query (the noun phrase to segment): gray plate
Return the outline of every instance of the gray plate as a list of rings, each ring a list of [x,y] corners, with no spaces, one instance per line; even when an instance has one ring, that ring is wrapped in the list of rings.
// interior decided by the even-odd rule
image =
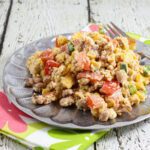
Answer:
[[[124,113],[123,116],[119,117],[115,120],[106,122],[102,122],[94,119],[90,113],[89,111],[85,112],[76,109],[76,108],[72,107],[68,108],[64,108],[60,107],[57,103],[54,103],[46,105],[36,105],[32,104],[31,100],[32,92],[32,88],[25,88],[24,85],[24,81],[27,77],[28,79],[29,74],[25,66],[26,61],[28,57],[36,51],[39,50],[44,50],[50,47],[53,47],[54,41],[52,36],[51,38],[47,38],[39,40],[23,47],[21,48],[13,54],[7,62],[4,69],[3,78],[3,84],[4,90],[14,105],[15,105],[21,110],[27,114],[41,121],[51,125],[66,128],[80,129],[84,130],[91,129],[99,129],[114,128],[118,127],[125,126],[139,122],[150,117],[150,86],[147,87],[148,91],[148,97],[145,102],[140,104],[140,105],[134,107],[132,112],[129,114]],[[143,58],[141,62],[143,64],[150,64],[150,60]],[[68,36],[71,34],[65,34]]]

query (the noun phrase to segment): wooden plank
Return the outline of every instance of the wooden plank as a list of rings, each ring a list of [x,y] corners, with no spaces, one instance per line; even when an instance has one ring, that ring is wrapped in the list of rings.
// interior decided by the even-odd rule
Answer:
[[[8,14],[10,7],[10,0],[1,0],[0,3],[0,50],[1,52],[2,44],[5,36],[4,33],[5,35],[5,30],[4,32],[8,18]],[[8,141],[12,141],[8,139],[10,138],[7,138],[4,136],[0,134],[0,150],[7,149],[7,147],[11,144],[13,143]],[[19,148],[18,146],[17,148]],[[8,144],[5,144],[6,143]],[[17,144],[16,145],[17,147]]]
[[[120,144],[120,148],[127,150],[149,150],[150,148],[150,133],[149,135],[150,131],[150,119],[147,120],[142,122],[141,122],[137,124],[122,128],[121,128],[117,130],[118,139]]]
[[[96,142],[96,149],[99,150],[119,150],[119,144],[116,134],[116,132],[112,130],[109,132],[108,131],[108,135],[107,133],[103,138]]]
[[[11,139],[0,134],[0,150],[30,150],[26,147],[25,147],[22,145],[15,142]]]
[[[90,1],[91,13],[91,20],[97,22],[107,23],[110,21],[112,21],[126,31],[129,31],[141,34],[144,36],[149,36],[150,34],[150,10],[149,12],[150,1],[145,0],[141,1],[135,0],[129,1],[131,0],[126,0],[122,1],[118,0],[110,0],[112,1],[106,0],[92,0]],[[113,140],[109,137],[104,139],[104,145],[107,145],[106,146],[102,148],[102,146],[101,141],[97,143],[97,149],[109,149],[113,150],[120,149],[128,150],[126,149],[135,150],[149,150],[150,148],[150,133],[149,135],[150,129],[150,120],[148,120],[137,124],[126,127],[121,128],[116,130],[116,133],[114,133]]]
[[[4,31],[4,27],[7,19],[7,15],[10,5],[10,1],[8,0],[0,0],[0,44],[1,42]]]
[[[41,38],[67,32],[74,32],[79,30],[83,27],[88,23],[87,2],[87,0],[61,0],[57,1],[51,0],[46,1],[40,0],[24,0],[26,1],[20,0],[14,0],[13,3],[12,10],[11,12],[4,43],[3,48],[2,54],[0,58],[0,65],[1,63],[0,70],[0,89],[2,89],[2,71],[4,67],[4,65],[9,57],[16,49],[33,41]],[[18,149],[21,150],[26,149],[20,145],[17,144],[7,138],[1,137],[0,135],[0,150],[14,150]],[[90,149],[90,150],[94,150],[93,145]]]
[[[110,22],[108,21],[112,21],[114,22],[123,29],[124,29],[127,31],[133,32],[141,34],[145,36],[149,36],[150,34],[150,12],[149,8],[150,4],[150,1],[146,0],[141,1],[137,0],[122,0],[124,1],[116,0],[110,0],[112,1],[106,0],[92,0],[90,1],[91,13],[91,21],[106,23]]]

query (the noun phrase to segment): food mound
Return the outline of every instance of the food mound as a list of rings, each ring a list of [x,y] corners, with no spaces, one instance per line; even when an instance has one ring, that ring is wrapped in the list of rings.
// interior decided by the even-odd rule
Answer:
[[[50,48],[44,51],[38,51],[28,58],[26,65],[32,77],[26,80],[26,87],[33,87],[34,92],[32,98],[32,102],[35,104],[49,104],[57,100],[62,107],[69,107],[73,105],[78,109],[85,111],[90,110],[92,115],[102,121],[106,121],[110,119],[115,119],[119,115],[121,115],[125,112],[131,112],[134,105],[144,101],[146,97],[146,86],[150,81],[150,66],[141,66],[139,62],[141,57],[133,51],[135,48],[135,41],[124,37],[117,37],[113,39],[101,32],[77,32],[69,38],[62,36],[56,37],[55,46],[54,48]]]

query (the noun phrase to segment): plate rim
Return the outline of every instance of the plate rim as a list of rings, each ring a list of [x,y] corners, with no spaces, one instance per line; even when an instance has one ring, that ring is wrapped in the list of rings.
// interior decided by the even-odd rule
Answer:
[[[121,121],[113,123],[115,124],[107,125],[98,124],[87,126],[80,126],[75,124],[71,122],[67,123],[59,123],[54,121],[49,117],[38,117],[34,112],[29,109],[24,107],[19,104],[18,103],[15,97],[12,93],[8,92],[9,88],[8,85],[5,84],[4,75],[6,71],[5,70],[5,69],[10,62],[11,58],[16,54],[24,49],[24,48],[34,44],[42,40],[50,39],[51,40],[57,36],[59,35],[53,35],[55,36],[45,37],[40,39],[32,42],[23,46],[12,53],[6,62],[3,69],[2,80],[4,92],[5,92],[9,99],[16,107],[22,111],[35,119],[39,120],[39,121],[43,122],[52,126],[54,126],[62,128],[76,129],[83,130],[95,130],[100,129],[104,130],[106,129],[117,128],[121,127],[126,126],[140,122],[146,119],[150,118],[150,112],[149,114],[145,114],[137,117],[133,120],[125,121]],[[72,34],[73,33],[66,33],[64,34],[58,34],[61,35],[66,35],[68,36]],[[51,123],[48,122],[42,119],[42,118],[46,118],[50,120]]]

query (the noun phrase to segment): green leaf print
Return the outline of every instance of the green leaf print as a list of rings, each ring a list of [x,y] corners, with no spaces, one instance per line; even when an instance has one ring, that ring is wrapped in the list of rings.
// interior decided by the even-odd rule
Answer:
[[[52,150],[59,150],[61,147],[61,150],[67,150],[67,149],[78,145],[79,146],[78,150],[83,150],[85,149],[95,141],[101,137],[108,132],[106,131],[102,131],[94,133],[91,133],[91,131],[82,131],[70,130],[66,129],[68,130],[58,129],[52,129],[48,131],[48,135],[52,137],[63,141],[61,142],[59,142],[51,145],[50,148]]]
[[[141,38],[141,35],[130,32],[125,33],[132,38],[137,40]]]
[[[144,43],[150,45],[150,40],[145,40]]]
[[[31,150],[44,150],[44,148],[37,146],[39,147],[35,147]]]

